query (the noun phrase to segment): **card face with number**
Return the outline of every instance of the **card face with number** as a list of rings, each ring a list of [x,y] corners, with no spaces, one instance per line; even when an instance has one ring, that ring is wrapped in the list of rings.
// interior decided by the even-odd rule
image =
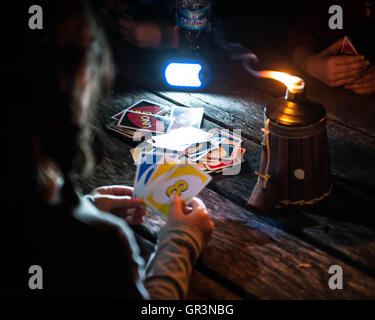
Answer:
[[[351,41],[346,35],[343,40],[341,48],[340,53],[344,55],[358,55],[358,53]]]
[[[162,215],[167,216],[169,213],[169,207],[170,197],[173,193],[179,195],[183,201],[187,202],[196,195],[208,184],[211,179],[209,175],[203,172],[193,164],[176,164],[169,174],[159,174],[160,178],[156,178],[148,190],[145,194],[144,200],[146,204]]]

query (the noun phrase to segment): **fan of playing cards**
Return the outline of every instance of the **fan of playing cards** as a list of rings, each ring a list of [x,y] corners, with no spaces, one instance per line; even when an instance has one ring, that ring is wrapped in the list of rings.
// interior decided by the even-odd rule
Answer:
[[[153,211],[163,216],[167,216],[169,212],[169,200],[171,195],[178,194],[186,204],[203,189],[208,184],[211,179],[209,175],[201,170],[192,163],[178,160],[176,157],[164,154],[152,152],[142,152],[137,167],[134,186],[134,196],[142,198],[144,205]]]

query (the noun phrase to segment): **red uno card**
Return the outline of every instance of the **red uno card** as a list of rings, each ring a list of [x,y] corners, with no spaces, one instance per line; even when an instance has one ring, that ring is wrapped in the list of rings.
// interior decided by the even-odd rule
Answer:
[[[112,119],[119,120],[120,120],[124,112],[130,111],[144,113],[154,115],[164,115],[172,109],[169,106],[159,105],[154,102],[147,101],[145,100],[141,100],[128,108],[112,116]]]
[[[354,46],[350,40],[346,35],[343,40],[340,52],[343,55],[358,55],[358,53]]]
[[[135,130],[144,130],[153,132],[166,133],[168,130],[171,121],[169,117],[165,117],[156,115],[146,114],[145,113],[126,111],[122,116],[117,125],[122,128],[125,128]]]
[[[153,102],[150,102],[145,100],[141,100],[127,109],[126,111],[139,112],[154,115],[165,115],[171,108],[167,106],[159,105]]]

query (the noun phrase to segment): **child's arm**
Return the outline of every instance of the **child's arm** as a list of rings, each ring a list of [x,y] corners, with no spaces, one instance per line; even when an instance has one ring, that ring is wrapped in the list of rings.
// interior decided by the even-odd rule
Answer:
[[[181,299],[186,298],[189,282],[193,267],[197,260],[201,252],[206,241],[208,241],[213,229],[213,225],[204,206],[203,202],[197,199],[193,200],[192,205],[192,212],[188,214],[184,214],[183,203],[179,197],[174,197],[171,201],[171,212],[167,223],[160,232],[157,248],[150,260],[146,270],[146,278],[144,282],[146,288],[152,299]]]

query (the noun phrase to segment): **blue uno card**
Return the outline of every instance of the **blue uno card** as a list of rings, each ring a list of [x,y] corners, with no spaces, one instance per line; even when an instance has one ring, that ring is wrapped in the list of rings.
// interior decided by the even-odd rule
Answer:
[[[144,188],[152,174],[160,162],[164,155],[160,153],[151,152],[141,153],[141,159],[140,163],[137,167],[135,178],[134,188],[134,197],[142,197],[143,195]]]

